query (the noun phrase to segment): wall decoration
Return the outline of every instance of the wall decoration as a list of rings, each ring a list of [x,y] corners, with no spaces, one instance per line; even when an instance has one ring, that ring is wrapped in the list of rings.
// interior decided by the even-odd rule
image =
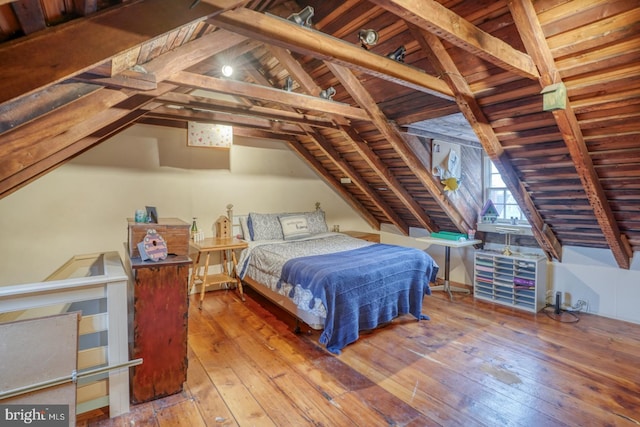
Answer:
[[[433,140],[432,145],[432,174],[440,178],[441,182],[444,186],[444,192],[454,192],[458,189],[461,179],[461,147],[457,144]]]
[[[230,148],[233,142],[233,126],[205,123],[189,122],[188,127],[188,132],[187,145],[194,147],[223,148]]]
[[[441,182],[444,186],[444,191],[456,191],[459,186],[460,182],[459,178],[451,177],[444,180],[441,180]]]
[[[451,143],[433,140],[432,145],[432,174],[439,177],[443,180],[450,178],[456,178],[459,180],[461,177],[461,149],[459,145]]]

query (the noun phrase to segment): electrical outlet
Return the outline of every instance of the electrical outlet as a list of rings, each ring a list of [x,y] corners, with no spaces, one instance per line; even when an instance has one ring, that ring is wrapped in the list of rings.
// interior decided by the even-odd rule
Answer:
[[[583,299],[579,299],[574,305],[568,305],[568,304],[564,306],[564,309],[568,311],[583,312],[588,312],[588,303],[587,301]]]
[[[576,304],[577,308],[578,311],[587,312],[589,311],[589,305],[588,301],[581,299],[579,299]]]

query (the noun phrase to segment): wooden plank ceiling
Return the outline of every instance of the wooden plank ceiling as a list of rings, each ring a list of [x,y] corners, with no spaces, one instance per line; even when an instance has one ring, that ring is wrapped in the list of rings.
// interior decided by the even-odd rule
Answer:
[[[550,258],[561,260],[563,245],[609,248],[620,268],[628,268],[634,251],[640,250],[640,11],[638,0],[507,0],[371,0],[323,1],[248,0],[149,0],[127,1],[0,0],[0,194],[4,197],[135,122],[185,128],[189,120],[232,124],[236,135],[284,140],[375,228],[389,222],[408,234],[410,227],[452,231],[473,228],[481,205],[481,149],[493,160],[532,225],[535,239]],[[433,119],[449,120],[452,114],[465,117],[474,133],[462,148],[463,174],[459,191],[445,194],[442,184],[431,174],[429,125],[419,125]],[[557,82],[567,86],[567,107],[553,112],[543,111],[541,89]],[[361,29],[376,29],[380,38],[375,46],[363,47],[357,37]],[[315,10],[309,27],[287,19],[308,5]],[[219,68],[231,59],[235,68],[234,78],[223,78]],[[402,46],[405,50],[403,61],[388,58]],[[319,96],[331,88],[336,89],[333,98]]]

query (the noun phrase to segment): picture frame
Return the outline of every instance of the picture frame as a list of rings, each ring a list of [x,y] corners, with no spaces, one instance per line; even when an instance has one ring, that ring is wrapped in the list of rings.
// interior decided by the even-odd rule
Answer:
[[[147,220],[148,223],[153,223],[157,224],[158,222],[158,216],[157,212],[156,207],[154,207],[146,206]]]
[[[187,138],[187,146],[192,147],[216,148],[229,149],[233,143],[233,126],[207,123],[190,122],[188,123]]]

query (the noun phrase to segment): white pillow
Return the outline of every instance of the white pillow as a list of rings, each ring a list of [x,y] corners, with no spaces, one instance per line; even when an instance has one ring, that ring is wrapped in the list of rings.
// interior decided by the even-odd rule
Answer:
[[[289,216],[282,216],[278,218],[281,224],[284,240],[292,240],[304,238],[310,236],[306,215],[291,215]]]
[[[243,239],[247,241],[251,241],[251,235],[249,230],[248,221],[248,216],[241,216],[239,218]]]

